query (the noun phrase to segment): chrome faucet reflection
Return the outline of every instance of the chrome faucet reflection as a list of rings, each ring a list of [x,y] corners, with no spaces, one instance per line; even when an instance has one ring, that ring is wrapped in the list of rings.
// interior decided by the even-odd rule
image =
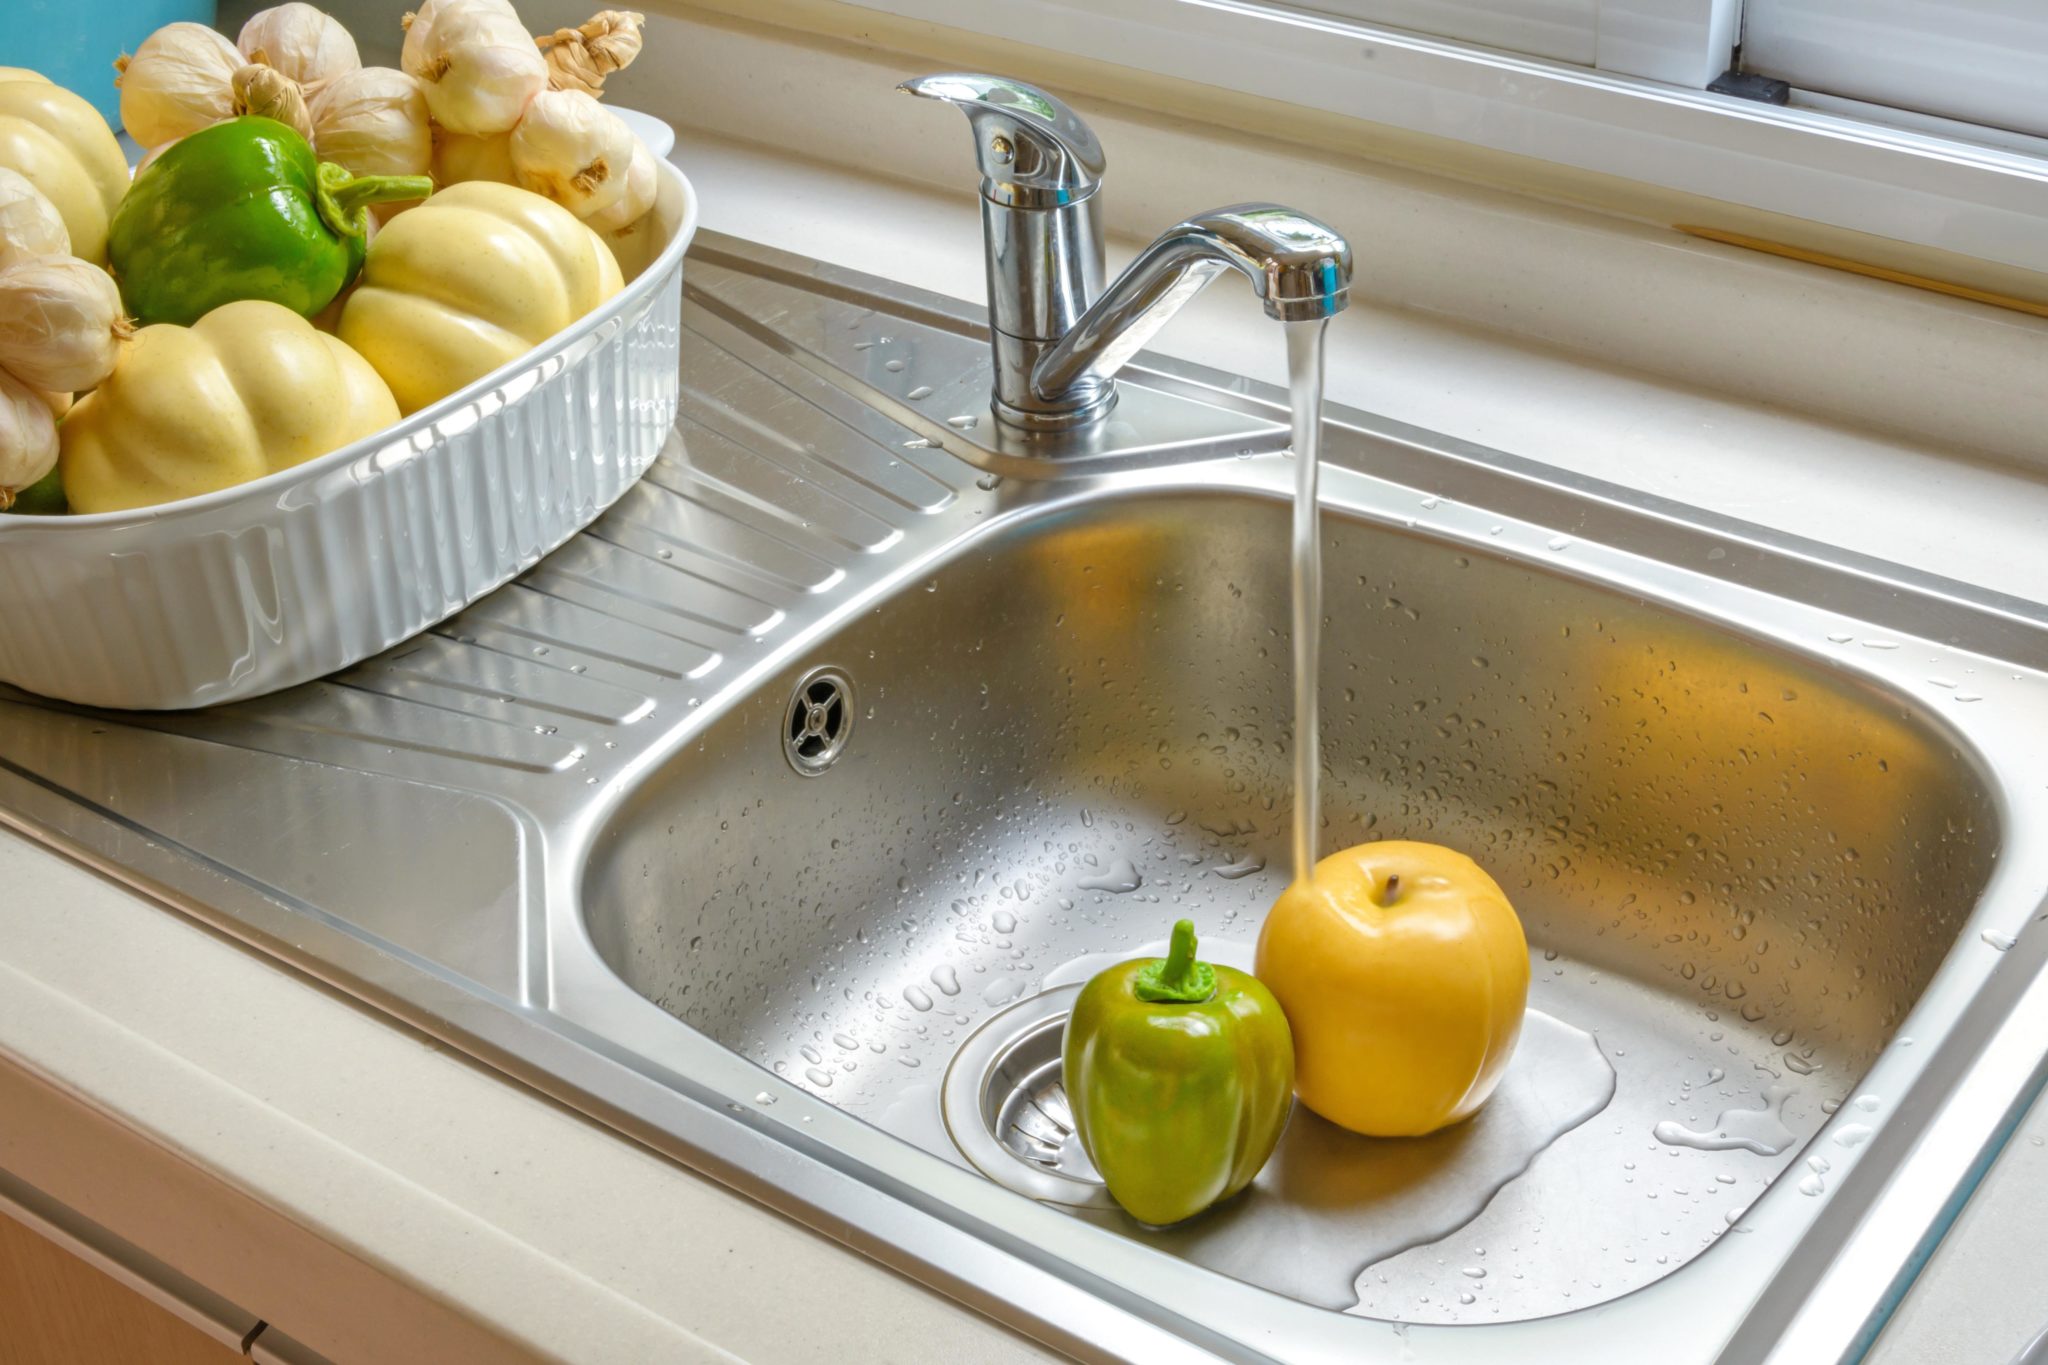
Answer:
[[[1085,123],[1060,100],[1030,85],[991,75],[953,73],[919,77],[898,87],[908,93],[951,103],[965,111],[973,130],[979,164],[994,368],[993,410],[1000,420],[1026,430],[1055,431],[1082,426],[1105,416],[1116,400],[1115,375],[1189,299],[1225,270],[1234,269],[1248,278],[1270,317],[1282,322],[1330,317],[1347,306],[1352,254],[1343,236],[1314,218],[1280,205],[1253,203],[1223,207],[1189,218],[1160,235],[1106,290],[1102,228],[1095,204],[1105,165],[1100,143]]]

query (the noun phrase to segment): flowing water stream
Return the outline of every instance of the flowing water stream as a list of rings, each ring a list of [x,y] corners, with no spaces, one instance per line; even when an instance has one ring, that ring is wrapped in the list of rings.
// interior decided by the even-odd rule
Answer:
[[[1297,464],[1292,536],[1293,655],[1295,720],[1292,876],[1299,882],[1311,877],[1318,854],[1320,739],[1318,688],[1321,630],[1322,577],[1319,532],[1319,474],[1324,380],[1324,340],[1328,320],[1286,323],[1292,414],[1292,447]]]

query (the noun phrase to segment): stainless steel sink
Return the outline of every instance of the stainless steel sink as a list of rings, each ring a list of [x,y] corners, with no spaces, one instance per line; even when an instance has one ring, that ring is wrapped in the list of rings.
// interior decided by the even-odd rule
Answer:
[[[1244,1200],[1168,1234],[1122,1219],[1061,1156],[1043,1062],[1065,985],[1192,916],[1216,953],[1244,953],[1288,869],[1287,455],[1275,394],[1182,364],[1144,365],[1090,458],[1053,471],[985,418],[988,377],[972,309],[714,237],[690,262],[683,424],[646,487],[518,585],[365,667],[286,696],[189,717],[112,717],[0,693],[0,804],[7,819],[340,984],[677,1157],[1076,1354],[1106,1358],[1575,1360],[1839,1360],[1861,1353],[2048,1072],[2048,851],[2016,834],[2048,818],[2048,612],[1352,413],[1338,413],[1326,472],[1325,848],[1376,837],[1432,838],[1472,851],[1512,893],[1533,942],[1532,1027],[1512,1081],[1473,1125],[1422,1143],[1359,1143],[1299,1114],[1278,1162]]]

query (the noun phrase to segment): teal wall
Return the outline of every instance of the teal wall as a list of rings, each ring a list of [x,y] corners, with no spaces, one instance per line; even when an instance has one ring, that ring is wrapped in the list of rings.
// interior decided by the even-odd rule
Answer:
[[[178,20],[214,21],[217,0],[0,0],[0,66],[29,67],[89,99],[118,128],[118,99],[112,64],[117,55],[130,51],[159,26]]]

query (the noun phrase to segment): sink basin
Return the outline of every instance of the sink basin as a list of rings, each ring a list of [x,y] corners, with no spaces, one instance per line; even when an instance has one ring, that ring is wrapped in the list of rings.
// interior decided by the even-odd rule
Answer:
[[[1627,1293],[1677,1270],[1721,1241],[1735,1214],[1796,1165],[1801,1142],[1854,1090],[1921,995],[1989,882],[2000,824],[1983,773],[1936,715],[1832,666],[1683,612],[1575,576],[1562,565],[1333,515],[1326,529],[1326,849],[1374,838],[1436,839],[1473,852],[1517,902],[1531,936],[1533,1007],[1589,1039],[1599,1114],[1562,1135],[1468,1225],[1477,1205],[1519,1167],[1452,1151],[1441,1156],[1448,1207],[1389,1207],[1399,1191],[1352,1192],[1353,1217],[1316,1252],[1335,1259],[1317,1275],[1292,1238],[1244,1261],[1208,1243],[1249,1234],[1148,1234],[1119,1218],[1120,1230],[1334,1307],[1363,1270],[1356,1311],[1410,1322],[1500,1321],[1557,1314]],[[946,1159],[959,1153],[940,1118],[939,1081],[968,1032],[1020,998],[1153,945],[1177,916],[1193,918],[1212,956],[1249,941],[1288,876],[1290,660],[1287,502],[1251,491],[1169,490],[1028,509],[905,585],[771,677],[631,791],[597,837],[582,902],[594,946],[632,988],[799,1088]],[[837,762],[806,776],[784,758],[785,715],[799,682],[829,664],[852,694]],[[1707,1146],[1723,1111],[1760,1110],[1782,1119],[1770,1151],[1717,1149],[1658,1139],[1661,1122]]]
[[[1530,930],[1533,1010],[1508,1081],[1474,1121],[1419,1142],[1365,1143],[1298,1111],[1276,1160],[1242,1198],[1181,1230],[1144,1229],[1115,1211],[1064,1134],[1056,1039],[1073,985],[1194,918],[1211,957],[1242,962],[1288,872],[1290,718],[1286,539],[1292,471],[1277,394],[1194,366],[1140,359],[1113,418],[1056,467],[986,420],[987,368],[976,309],[708,234],[691,258],[684,317],[684,418],[647,480],[596,526],[509,588],[367,665],[291,693],[190,716],[108,716],[0,691],[0,817],[376,1004],[674,1157],[1043,1340],[1090,1359],[1637,1361],[1653,1338],[1670,1361],[1850,1361],[1869,1343],[2048,1074],[2048,850],[2013,833],[2048,823],[2048,611],[1355,413],[1334,413],[1325,468],[1324,849],[1395,836],[1456,844],[1495,873]]]

